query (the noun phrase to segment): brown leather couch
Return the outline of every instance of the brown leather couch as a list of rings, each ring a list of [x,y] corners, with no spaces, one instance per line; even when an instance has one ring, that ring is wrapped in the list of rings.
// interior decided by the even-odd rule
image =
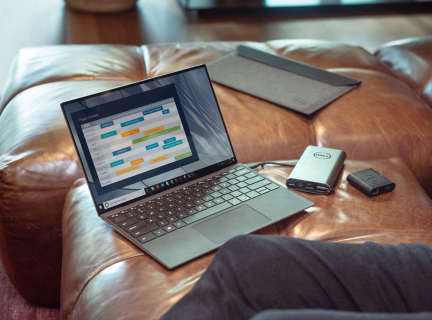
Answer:
[[[121,239],[99,220],[95,221],[95,214],[82,179],[75,184],[65,203],[66,196],[74,182],[83,175],[59,106],[60,102],[76,97],[205,62],[232,51],[239,43],[228,42],[131,46],[57,46],[22,49],[12,65],[0,104],[0,257],[11,282],[23,297],[35,303],[48,304],[59,302],[62,261],[62,231],[63,242],[62,317],[67,318],[90,318],[108,304],[103,290],[110,287],[109,296],[113,299],[127,292],[141,297],[142,292],[128,285],[140,280],[148,294],[148,318],[154,318],[180,297],[200,275],[211,259],[209,255],[171,273]],[[326,241],[372,241],[394,243],[398,241],[430,243],[432,180],[432,58],[430,52],[432,38],[402,40],[386,45],[373,55],[361,48],[332,42],[313,40],[279,40],[266,43],[272,52],[361,80],[362,85],[315,114],[306,117],[219,85],[214,86],[238,160],[244,163],[266,160],[298,159],[307,145],[316,145],[346,150],[348,160],[344,174],[366,166],[380,169],[397,183],[396,191],[373,202],[349,189],[343,177],[339,180],[337,193],[331,197],[312,200],[318,204],[314,208],[265,231],[273,233]],[[289,173],[288,169],[270,168],[263,171],[282,184]],[[94,233],[92,227],[110,236],[92,243]],[[133,273],[128,278],[116,277],[129,269],[140,269],[140,274]],[[122,282],[121,292],[114,289],[120,285],[115,278]]]

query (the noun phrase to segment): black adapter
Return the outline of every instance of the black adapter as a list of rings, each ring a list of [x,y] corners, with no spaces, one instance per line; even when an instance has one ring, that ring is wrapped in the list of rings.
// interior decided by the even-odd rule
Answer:
[[[376,196],[382,194],[393,191],[395,188],[395,184],[374,170],[370,168],[364,170],[349,174],[347,177],[347,181],[352,185],[365,194],[370,197]]]

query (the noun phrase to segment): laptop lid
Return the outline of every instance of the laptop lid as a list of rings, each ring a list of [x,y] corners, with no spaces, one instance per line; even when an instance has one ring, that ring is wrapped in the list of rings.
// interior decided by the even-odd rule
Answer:
[[[99,215],[116,209],[203,176],[237,163],[235,155],[205,65],[201,65],[176,72],[153,78],[61,103],[62,110],[70,131],[85,174],[96,209]]]

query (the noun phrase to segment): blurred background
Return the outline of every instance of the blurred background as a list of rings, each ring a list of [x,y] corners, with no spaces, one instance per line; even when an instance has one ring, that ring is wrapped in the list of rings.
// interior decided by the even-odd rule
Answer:
[[[114,13],[93,13],[70,9],[63,0],[0,0],[0,89],[3,89],[7,73],[16,52],[23,47],[65,44],[91,44],[102,43],[139,45],[153,43],[231,40],[240,40],[263,41],[278,39],[308,38],[334,40],[361,46],[372,52],[385,42],[405,38],[432,34],[432,1],[396,0],[138,0],[135,6],[128,10]],[[82,2],[94,2],[98,0],[80,0]],[[102,3],[99,8],[108,0],[99,0]]]

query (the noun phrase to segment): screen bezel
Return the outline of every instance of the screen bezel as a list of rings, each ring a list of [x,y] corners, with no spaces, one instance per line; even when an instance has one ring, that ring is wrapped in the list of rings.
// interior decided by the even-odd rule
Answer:
[[[77,145],[68,121],[65,109],[68,104],[95,97],[100,95],[109,93],[154,81],[179,74],[195,70],[195,69],[204,68],[217,106],[231,149],[234,158],[230,161],[225,161],[222,163],[216,163],[205,168],[200,169],[196,171],[194,177],[156,191],[150,194],[146,194],[120,204],[120,205],[110,208],[104,209],[106,208],[100,209],[95,200],[91,186],[89,189],[97,214],[100,215],[111,211],[115,211],[128,206],[133,203],[141,201],[147,198],[152,197],[170,189],[175,188],[189,182],[200,178],[206,175],[211,174],[232,165],[238,163],[226,125],[211,81],[209,75],[207,68],[205,64],[202,64],[173,72],[127,84],[122,86],[116,87],[88,95],[65,101],[60,104],[64,118],[71,136],[78,157],[87,183],[89,186],[89,182],[86,171],[80,155],[79,154]]]

